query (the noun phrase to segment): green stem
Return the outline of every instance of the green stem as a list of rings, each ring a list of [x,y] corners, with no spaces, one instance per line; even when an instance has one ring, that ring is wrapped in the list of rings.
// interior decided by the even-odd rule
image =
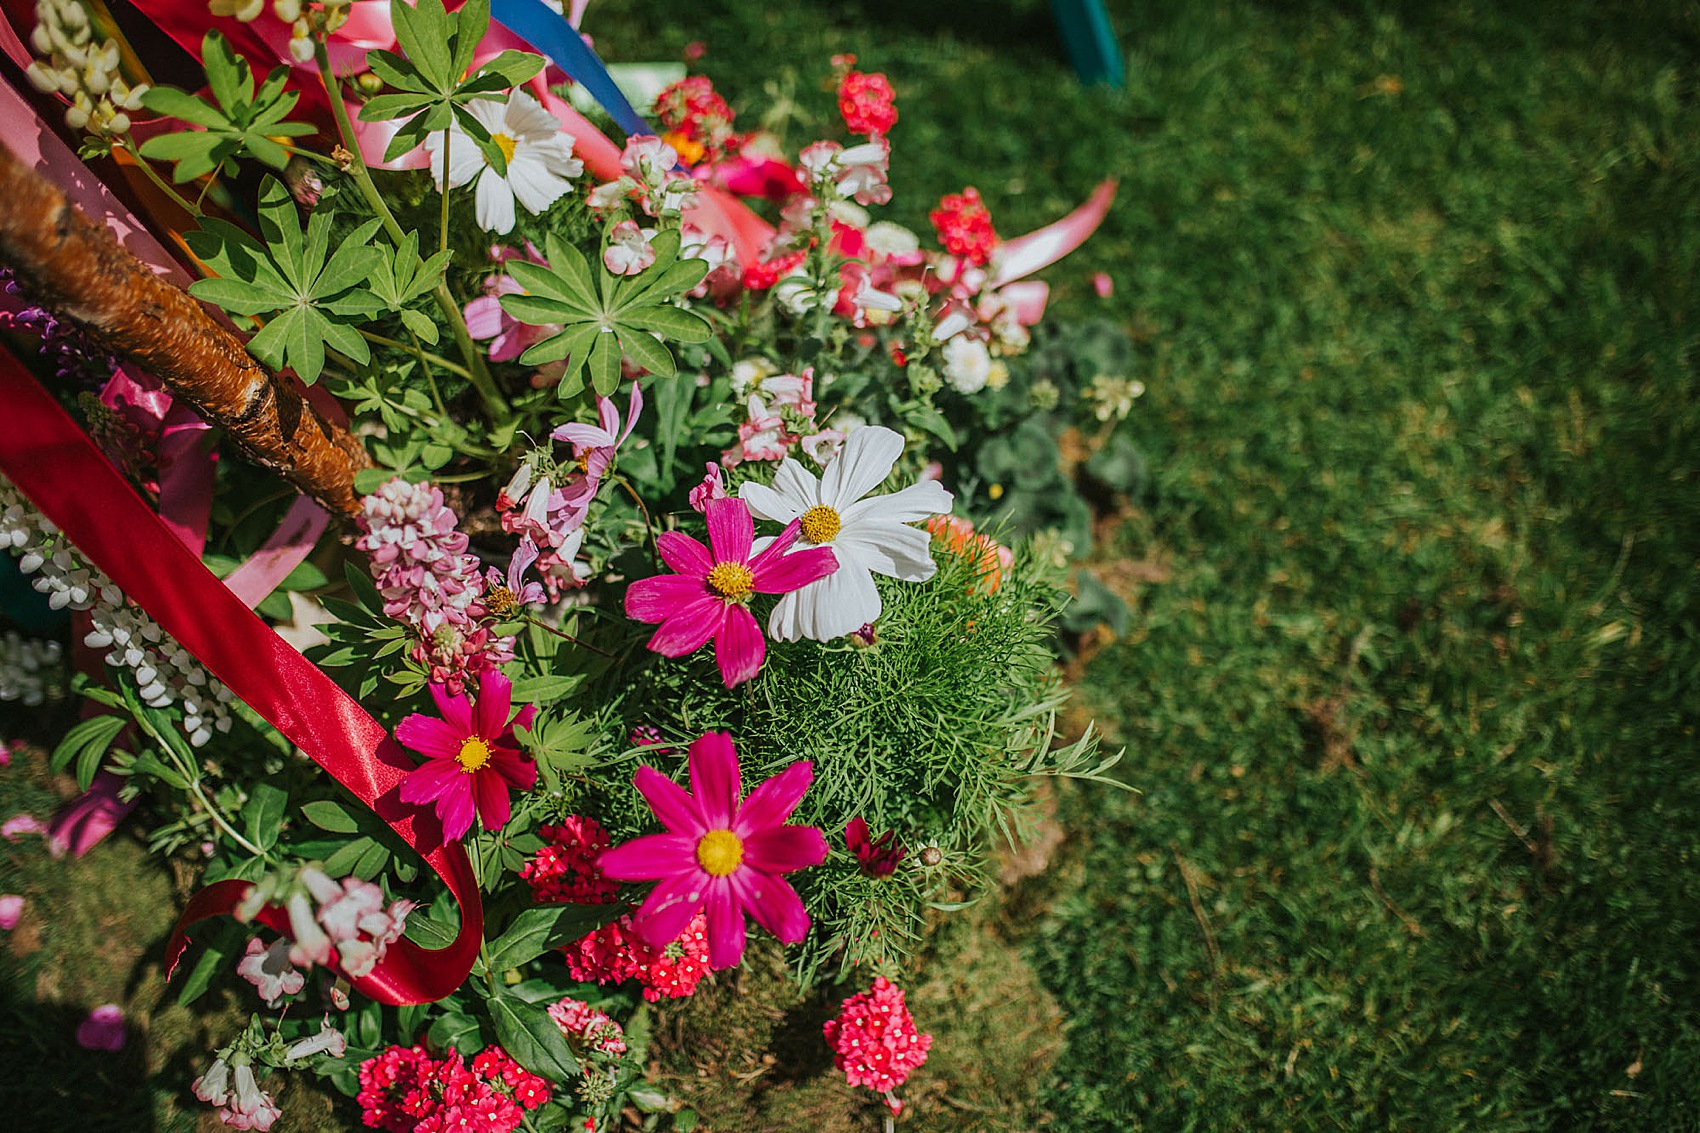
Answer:
[[[442,164],[443,172],[443,182],[441,186],[440,231],[439,251],[446,251],[449,243],[449,198],[451,187],[449,183],[450,155],[453,129],[444,130]]]
[[[651,516],[642,499],[633,486],[621,475],[615,473],[610,477],[623,488],[632,499],[638,508],[643,518],[649,539],[652,562],[659,564],[658,541]]]
[[[174,186],[164,180],[153,168],[150,162],[142,156],[132,139],[127,134],[123,140],[123,147],[134,158],[137,165],[153,184],[183,209],[196,218],[201,219],[204,215],[198,204],[190,202],[178,192]]]
[[[401,248],[406,235],[378,191],[363,160],[340,91],[340,81],[332,74],[324,39],[315,39],[315,56],[337,125],[343,148],[348,154],[348,169],[368,204],[379,218],[395,246]],[[493,424],[504,424],[512,416],[508,405],[495,386],[466,326],[461,309],[443,280],[439,280],[433,292],[466,363],[467,377],[478,393]]]
[[[417,340],[412,345],[362,329],[358,331],[368,342],[406,351],[413,354],[423,363],[433,364],[461,377],[470,379],[470,373],[463,367],[431,352],[427,352]]]
[[[523,620],[532,625],[564,640],[574,645],[588,650],[604,657],[612,659],[615,655],[587,643],[557,628],[552,627],[529,615],[525,615]]]
[[[427,381],[433,404],[441,417],[447,420],[449,415],[433,372],[429,359],[436,356],[427,354],[417,334],[409,326],[408,331],[414,353],[420,364]],[[438,358],[438,362],[447,365],[446,361]]]

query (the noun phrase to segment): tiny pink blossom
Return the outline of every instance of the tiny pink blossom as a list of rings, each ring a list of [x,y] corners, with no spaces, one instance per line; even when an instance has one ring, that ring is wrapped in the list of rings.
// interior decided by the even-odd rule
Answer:
[[[514,738],[514,727],[529,727],[537,710],[530,704],[510,716],[512,684],[501,672],[493,671],[481,675],[476,703],[433,685],[429,687],[441,719],[414,713],[396,727],[396,738],[404,745],[426,756],[428,761],[408,774],[399,787],[401,801],[418,805],[433,803],[446,840],[457,840],[469,830],[475,812],[487,830],[500,830],[511,814],[510,789],[528,790],[536,783],[537,765],[520,751]]]
[[[720,466],[709,462],[706,466],[707,471],[700,485],[688,492],[688,501],[691,507],[700,514],[705,512],[707,501],[713,499],[724,499],[728,496],[723,480]]]
[[[76,1030],[76,1040],[83,1048],[91,1050],[118,1051],[126,1044],[126,1025],[121,1007],[114,1004],[105,1004],[93,1009]]]
[[[801,447],[817,465],[824,468],[836,458],[845,443],[846,434],[838,429],[827,428],[801,438]]]
[[[1106,272],[1096,272],[1092,278],[1094,290],[1101,299],[1108,299],[1113,295],[1114,287],[1112,277]]]
[[[26,814],[16,814],[0,825],[0,836],[4,836],[9,841],[15,842],[27,834],[46,834],[46,827],[34,816]]]
[[[10,931],[16,927],[20,919],[25,900],[22,896],[9,894],[0,897],[0,930]]]
[[[626,612],[634,620],[660,624],[647,647],[667,657],[689,655],[712,639],[724,684],[729,688],[755,677],[766,655],[765,637],[746,604],[752,593],[785,594],[836,571],[838,563],[829,547],[813,547],[786,554],[799,537],[801,520],[793,520],[766,550],[752,556],[753,520],[747,506],[739,498],[708,500],[705,505],[709,547],[678,531],[662,533],[656,546],[661,557],[676,573],[637,580],[627,591]]]
[[[783,942],[796,943],[806,935],[811,922],[801,900],[781,875],[821,863],[827,853],[826,842],[819,828],[785,825],[812,781],[812,763],[794,763],[743,798],[738,757],[729,734],[707,733],[691,745],[688,757],[690,793],[650,766],[640,765],[633,781],[666,829],[664,833],[644,836],[603,853],[600,864],[610,879],[659,881],[633,918],[640,937],[656,948],[676,938],[700,911],[707,914],[710,963],[718,969],[738,964],[744,950],[746,911]]]
[[[603,253],[603,263],[609,272],[622,276],[631,276],[642,272],[655,262],[656,254],[650,242],[654,230],[642,230],[632,220],[624,220],[617,223],[610,232],[609,243]]]

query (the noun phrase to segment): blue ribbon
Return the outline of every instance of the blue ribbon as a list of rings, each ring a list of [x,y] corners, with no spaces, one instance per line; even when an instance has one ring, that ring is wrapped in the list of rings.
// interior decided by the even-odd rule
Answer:
[[[551,60],[558,68],[584,87],[628,135],[651,135],[655,130],[634,109],[611,77],[606,66],[565,18],[539,0],[491,0],[491,17],[527,41]]]

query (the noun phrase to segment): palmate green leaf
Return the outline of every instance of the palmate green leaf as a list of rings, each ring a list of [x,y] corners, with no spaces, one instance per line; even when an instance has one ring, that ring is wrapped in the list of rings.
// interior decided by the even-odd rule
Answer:
[[[676,371],[675,361],[668,349],[647,331],[623,326],[616,329],[616,336],[624,354],[647,371],[665,377],[672,377]]]
[[[620,321],[623,326],[659,333],[666,339],[681,343],[694,344],[708,341],[712,336],[712,329],[707,319],[692,311],[668,305],[657,305],[620,312]]]
[[[588,268],[585,269],[584,284],[581,290],[579,279],[573,274],[550,270],[530,263],[513,262],[508,265],[509,274],[527,293],[522,296],[504,296],[504,299],[537,297],[547,299],[587,316],[596,316],[600,305],[589,284]],[[549,322],[558,321],[551,316],[541,321]],[[515,318],[524,318],[515,311]]]
[[[312,124],[283,121],[296,105],[298,94],[284,90],[289,70],[283,67],[274,69],[256,92],[248,63],[236,55],[221,35],[210,31],[202,44],[203,61],[216,106],[180,90],[155,86],[143,94],[143,105],[151,111],[202,126],[204,130],[162,134],[143,142],[140,153],[151,160],[174,161],[173,179],[179,184],[203,176],[244,154],[280,170],[287,164],[288,152],[273,139],[278,136],[295,136],[315,132]]]
[[[278,290],[234,278],[214,277],[193,282],[189,290],[193,297],[214,304],[231,313],[245,316],[262,314],[286,306],[287,296],[279,296]]]
[[[504,311],[515,318],[530,325],[542,325],[582,322],[588,312],[558,299],[528,294],[509,294],[501,296],[501,306]]]
[[[621,352],[616,333],[603,331],[598,334],[588,360],[590,383],[600,396],[610,396],[617,389],[620,378],[620,362]]]

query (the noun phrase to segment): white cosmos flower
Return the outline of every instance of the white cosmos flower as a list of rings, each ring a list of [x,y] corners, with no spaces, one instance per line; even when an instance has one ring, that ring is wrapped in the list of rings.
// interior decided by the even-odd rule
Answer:
[[[508,161],[506,176],[496,173],[477,144],[454,122],[448,131],[429,134],[425,144],[430,154],[433,179],[441,191],[444,178],[444,143],[448,138],[448,186],[457,188],[477,178],[475,190],[476,218],[482,229],[503,234],[514,229],[516,200],[534,215],[544,211],[572,189],[571,179],[582,175],[583,163],[572,156],[573,136],[561,131],[559,121],[526,91],[514,89],[505,102],[480,99],[467,104],[467,110],[489,132]]]
[[[751,481],[741,486],[739,494],[757,517],[783,523],[800,518],[802,534],[795,547],[831,546],[840,566],[834,573],[780,597],[769,622],[769,633],[775,640],[792,641],[805,637],[823,642],[844,635],[878,619],[883,606],[871,574],[877,573],[912,582],[926,581],[935,573],[928,532],[908,525],[950,511],[953,496],[936,481],[922,481],[894,493],[863,498],[886,479],[905,445],[901,435],[882,426],[868,426],[855,430],[819,480],[789,457],[780,465],[771,488]]]

